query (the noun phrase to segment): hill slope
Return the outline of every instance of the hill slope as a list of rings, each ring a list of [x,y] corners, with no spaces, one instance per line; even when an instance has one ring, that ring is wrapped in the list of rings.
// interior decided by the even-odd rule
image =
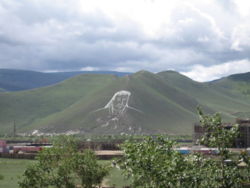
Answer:
[[[170,83],[184,92],[189,95],[193,97],[201,104],[205,105],[211,109],[215,112],[221,112],[224,117],[224,119],[228,120],[232,120],[236,118],[234,114],[238,112],[248,112],[249,110],[250,100],[247,101],[242,98],[242,94],[233,95],[232,92],[227,91],[223,90],[222,85],[219,86],[213,82],[201,83],[194,81],[187,77],[176,72],[171,71],[162,72],[157,74],[165,81]],[[239,85],[239,82],[235,82],[235,85]],[[218,82],[222,82],[219,79]],[[231,85],[231,82],[227,84]]]
[[[34,121],[44,118],[49,115],[63,110],[73,104],[77,101],[84,98],[92,95],[92,93],[96,92],[107,85],[115,79],[115,77],[110,75],[80,75],[73,78],[52,86],[31,90],[16,92],[6,93],[8,92],[0,93],[0,121],[1,131],[4,132],[11,129],[14,120],[16,121],[17,127],[20,130]]]
[[[236,100],[236,99],[247,105],[250,103],[250,73],[244,73],[242,74],[237,74],[227,77],[208,83],[210,86],[212,88],[223,94],[228,96]],[[246,118],[250,118],[250,108],[243,110],[235,110],[234,115],[238,117]]]
[[[15,119],[18,132],[31,132],[36,129],[45,132],[65,132],[70,130],[93,134],[119,134],[123,133],[134,134],[166,133],[173,134],[192,134],[193,123],[197,121],[196,109],[197,105],[201,105],[206,112],[213,112],[220,111],[226,119],[228,121],[244,114],[250,114],[250,97],[237,89],[242,84],[250,85],[249,81],[236,80],[229,77],[215,82],[205,83],[196,82],[176,72],[168,71],[155,74],[145,71],[141,71],[134,74],[121,77],[109,75],[79,75],[55,85],[31,90],[15,92],[4,92],[0,93],[0,133],[10,133]],[[233,83],[233,87],[229,86]]]
[[[106,134],[115,133],[155,133],[163,131],[170,133],[191,133],[192,125],[196,119],[195,109],[198,104],[197,101],[163,82],[154,74],[147,72],[140,72],[130,76],[119,78],[107,87],[104,88],[86,100],[82,99],[70,107],[58,113],[52,115],[40,121],[33,124],[32,127],[38,127],[45,131],[53,127],[53,130],[65,131],[70,129],[78,129],[85,132],[92,133],[108,133]],[[114,99],[112,104],[112,98]]]

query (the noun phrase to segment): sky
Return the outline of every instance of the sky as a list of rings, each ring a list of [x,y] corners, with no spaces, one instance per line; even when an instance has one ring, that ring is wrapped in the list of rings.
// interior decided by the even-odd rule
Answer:
[[[250,1],[244,0],[87,0],[0,0],[0,68],[22,69],[48,72],[85,70],[89,71],[108,70],[126,72],[135,72],[141,70],[156,72],[171,70],[177,71],[197,81],[203,82],[217,79],[231,74],[250,72]]]

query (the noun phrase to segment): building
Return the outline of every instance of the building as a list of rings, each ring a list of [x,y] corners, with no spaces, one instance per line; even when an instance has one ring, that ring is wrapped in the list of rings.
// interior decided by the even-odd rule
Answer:
[[[6,141],[2,140],[0,140],[0,153],[2,153],[6,152],[7,146]]]
[[[240,125],[239,126],[239,135],[237,139],[236,139],[234,143],[234,147],[241,148],[245,148],[250,147],[250,120],[236,119],[236,124]],[[194,127],[194,132],[193,137],[194,143],[197,143],[197,140],[201,138],[201,137],[205,132],[204,128],[199,124],[195,124]],[[225,129],[230,129],[232,126],[232,124],[228,123],[226,124],[224,124]]]
[[[237,146],[243,148],[245,148],[250,147],[250,120],[237,119],[236,122],[239,126],[239,130],[240,134],[236,141]]]

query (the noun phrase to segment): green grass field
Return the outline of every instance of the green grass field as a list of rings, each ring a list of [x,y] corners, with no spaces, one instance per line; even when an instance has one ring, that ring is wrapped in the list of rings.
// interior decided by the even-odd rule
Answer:
[[[0,174],[4,176],[4,180],[0,180],[0,188],[18,188],[18,182],[23,173],[27,166],[31,165],[36,162],[34,161],[36,160],[13,159],[8,159],[0,158]],[[105,185],[110,185],[110,186],[114,185],[118,188],[121,188],[122,186],[129,185],[129,181],[127,181],[123,178],[121,170],[120,170],[116,168],[112,168],[108,177],[106,177],[105,181]],[[100,163],[110,163],[110,161],[100,161]]]
[[[27,166],[32,164],[36,161],[32,160],[16,159],[6,159],[0,158],[0,174],[4,176],[4,180],[0,180],[0,188],[17,188],[18,186],[19,177],[23,174],[24,171]]]

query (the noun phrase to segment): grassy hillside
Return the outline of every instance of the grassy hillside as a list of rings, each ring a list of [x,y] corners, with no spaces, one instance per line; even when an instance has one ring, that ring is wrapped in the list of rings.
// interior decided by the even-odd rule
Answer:
[[[219,111],[227,121],[233,121],[237,117],[247,117],[250,113],[250,98],[246,92],[240,89],[247,89],[250,85],[249,81],[227,78],[209,83],[202,83],[196,82],[176,72],[168,71],[155,74],[145,71],[141,71],[133,74],[121,77],[109,75],[80,75],[51,86],[31,90],[15,92],[4,92],[0,93],[0,133],[10,133],[15,119],[18,132],[27,132],[38,129],[44,132],[64,132],[70,130],[79,130],[84,133],[97,134],[118,134],[122,133],[137,134],[144,133],[148,134],[153,133],[186,134],[191,134],[194,122],[198,121],[196,111],[198,105],[202,106],[205,111],[211,113]]]
[[[238,74],[232,75],[228,77],[222,78],[222,79],[211,82],[210,85],[214,88],[218,89],[223,92],[231,95],[232,96],[236,96],[240,98],[241,99],[248,100],[250,97],[250,73],[245,73],[243,74]]]
[[[24,91],[18,92],[4,93],[0,93],[0,118],[1,132],[10,132],[14,120],[16,121],[17,127],[20,130],[36,121],[54,113],[59,112],[63,110],[73,104],[79,100],[90,96],[107,85],[111,82],[117,77],[108,75],[80,75],[73,78],[60,83],[59,84],[43,88]]]
[[[126,133],[150,133],[164,131],[170,133],[191,133],[192,125],[196,119],[195,108],[198,104],[195,100],[172,87],[168,86],[155,75],[147,72],[140,72],[133,75],[116,79],[113,83],[89,97],[82,99],[68,108],[64,110],[49,116],[39,121],[33,122],[32,127],[38,127],[42,129],[50,129],[52,126],[56,130],[64,131],[70,128],[75,129],[79,128],[88,133],[108,133],[106,134],[123,132]],[[126,114],[120,118],[118,122],[112,122],[113,115],[109,115],[108,110],[104,110],[96,112],[94,111],[105,106],[114,94],[121,90],[131,91],[131,97],[129,101],[129,106],[138,109],[140,112],[130,109],[128,109]],[[106,126],[104,126],[109,120],[110,124]]]
[[[246,104],[241,106],[248,106],[250,103],[250,73],[245,73],[243,74],[238,74],[223,78],[209,83],[209,86],[214,89],[221,93],[241,102],[241,103]],[[242,109],[238,108],[234,113],[235,116],[238,117],[246,118],[250,118],[249,113],[250,115],[250,108],[249,107]]]
[[[240,112],[245,112],[249,111],[250,103],[249,99],[247,102],[243,99],[241,94],[234,94],[231,92],[223,90],[220,86],[216,88],[213,82],[209,83],[202,83],[196,82],[176,72],[170,71],[158,73],[158,74],[164,81],[173,85],[181,90],[190,96],[194,97],[199,103],[209,107],[211,111],[208,110],[208,112],[219,112],[223,115],[226,120],[232,120],[236,118],[235,113]],[[238,86],[240,83],[237,82],[236,85]],[[231,83],[228,84],[231,85]]]

